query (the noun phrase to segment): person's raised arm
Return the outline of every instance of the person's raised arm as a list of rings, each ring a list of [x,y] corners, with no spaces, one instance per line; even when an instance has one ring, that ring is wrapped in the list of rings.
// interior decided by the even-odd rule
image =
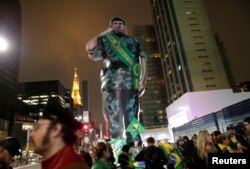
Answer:
[[[88,57],[92,60],[97,60],[95,56],[94,57],[95,51],[97,47],[98,38],[100,37],[100,34],[97,35],[88,41],[88,42],[86,46],[86,50],[88,54]]]
[[[109,28],[108,29],[101,33],[100,33],[88,41],[88,42],[86,46],[86,50],[88,54],[88,57],[92,60],[98,60],[101,58],[94,56],[96,55],[98,40],[98,38],[111,31],[113,29]]]

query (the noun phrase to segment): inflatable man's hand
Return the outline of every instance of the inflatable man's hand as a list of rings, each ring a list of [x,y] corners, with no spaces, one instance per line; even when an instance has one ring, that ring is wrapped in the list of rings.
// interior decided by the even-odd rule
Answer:
[[[138,91],[138,96],[140,97],[144,94],[145,90],[145,86],[144,82],[140,81]]]
[[[100,37],[112,31],[113,29],[110,27],[104,31],[100,34]]]

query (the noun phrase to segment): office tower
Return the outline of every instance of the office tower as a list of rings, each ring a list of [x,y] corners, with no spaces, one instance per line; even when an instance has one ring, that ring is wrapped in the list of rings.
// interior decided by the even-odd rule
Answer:
[[[15,105],[17,101],[16,96],[18,78],[20,57],[21,31],[21,9],[19,0],[1,0],[0,3],[0,125],[1,123],[0,130],[0,139],[5,137],[10,129],[12,124],[15,112]]]
[[[164,110],[166,106],[166,102],[167,98],[162,68],[160,56],[155,34],[154,25],[134,25],[132,31],[134,36],[138,38],[141,43],[143,49],[146,53],[148,57],[147,60],[148,74],[145,93],[140,100],[140,107],[142,111],[142,121],[145,127],[149,127],[163,125],[167,125],[167,120],[166,115]]]
[[[82,89],[83,103],[83,111],[88,111],[88,81],[87,80],[83,80],[82,83]]]
[[[230,88],[229,83],[224,68],[221,57],[218,50],[213,33],[210,26],[203,2],[202,0],[151,0],[151,9],[155,26],[158,43],[161,55],[162,62],[167,94],[167,101],[168,105],[172,103],[184,94],[188,92],[205,91]]]
[[[29,133],[34,124],[34,119],[29,115],[33,113],[41,112],[43,111],[50,97],[56,97],[60,100],[61,105],[72,110],[72,103],[71,105],[69,104],[74,102],[71,98],[70,94],[70,90],[66,89],[65,88],[61,83],[60,81],[56,80],[53,80],[49,81],[45,81],[27,82],[19,83],[18,87],[17,98],[24,104],[20,104],[18,113],[15,114],[15,120],[12,131],[12,135],[18,138],[21,142],[23,146],[25,145],[27,150],[29,147],[29,145],[27,141],[29,137]]]
[[[26,116],[30,113],[42,111],[45,107],[50,97],[58,97],[62,106],[65,106],[65,97],[67,89],[62,85],[60,81],[56,80],[51,80],[53,81],[47,81],[27,82],[19,83],[18,90],[17,98],[26,104],[28,112],[26,110]],[[22,121],[26,121],[22,118],[28,118],[24,116],[20,116],[21,118],[15,120]]]

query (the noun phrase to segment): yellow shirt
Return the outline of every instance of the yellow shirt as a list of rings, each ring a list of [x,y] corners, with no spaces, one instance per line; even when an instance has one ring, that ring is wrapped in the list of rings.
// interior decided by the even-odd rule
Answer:
[[[220,149],[221,151],[222,149],[223,154],[225,150],[226,152],[226,150],[230,153],[234,153],[233,148],[232,150],[230,146],[227,146],[222,144],[218,144],[218,145]]]

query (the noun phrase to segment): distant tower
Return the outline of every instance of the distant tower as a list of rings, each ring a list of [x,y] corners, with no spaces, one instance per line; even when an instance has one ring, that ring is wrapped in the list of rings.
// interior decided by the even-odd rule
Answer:
[[[80,91],[79,93],[80,88],[79,83],[79,78],[77,74],[77,69],[75,66],[74,71],[75,71],[73,81],[72,93],[71,96],[73,100],[73,104],[76,105],[82,105],[81,100]]]
[[[72,89],[71,96],[73,100],[74,112],[75,118],[79,120],[79,121],[82,120],[82,104],[81,100],[80,91],[79,78],[77,74],[77,69],[75,66],[74,71],[75,71],[73,81],[73,85]]]

